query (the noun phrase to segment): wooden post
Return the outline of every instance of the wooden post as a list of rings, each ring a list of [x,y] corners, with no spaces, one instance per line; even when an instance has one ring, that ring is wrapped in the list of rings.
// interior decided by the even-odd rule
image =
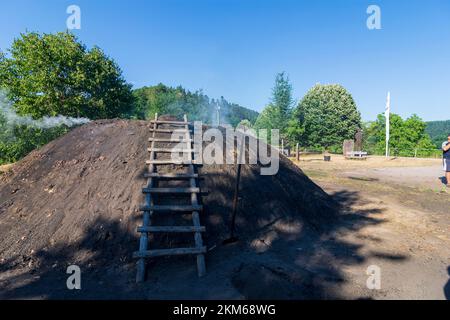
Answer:
[[[188,153],[188,158],[189,162],[193,162],[192,147],[192,142],[189,130],[187,115],[184,115],[185,126],[186,132],[186,137]],[[203,277],[206,273],[205,258],[203,253],[199,253],[201,254],[197,254],[197,271],[199,277]],[[196,248],[200,250],[203,246],[203,242],[201,232],[194,232],[194,239]],[[192,218],[194,227],[199,228],[201,227],[199,213],[198,211],[192,211]],[[194,206],[198,205],[198,198],[196,193],[191,193],[191,204]],[[197,183],[195,178],[189,179],[191,188],[197,187]],[[195,173],[194,167],[192,163],[189,166],[188,173],[193,176]]]
[[[239,194],[239,188],[240,184],[242,156],[245,152],[245,144],[246,140],[244,135],[243,140],[244,141],[242,141],[239,155],[236,156],[237,166],[236,177],[234,194],[233,203],[233,209],[231,218],[230,229],[230,236],[229,241],[234,241],[235,239],[235,220],[237,213]],[[237,151],[237,147],[236,145],[236,149]]]
[[[299,149],[299,143],[297,143],[296,146],[296,159],[298,162],[300,158]]]
[[[234,239],[235,231],[235,220],[237,212],[239,193],[239,189],[241,173],[241,164],[237,164],[237,168],[236,179],[234,196],[233,203],[233,209],[231,222],[230,233],[230,239]]]
[[[385,111],[386,125],[386,135],[385,133],[386,139],[386,158],[390,157],[389,156],[390,151],[389,149],[390,131],[390,92],[388,92],[387,97],[386,107]]]
[[[136,282],[139,283],[144,282],[145,278],[146,263],[144,258],[140,258],[137,263],[137,267]],[[148,233],[145,232],[141,234],[139,247],[139,251],[142,252],[146,251],[148,247]],[[143,217],[143,227],[147,227],[150,225],[151,219],[153,212],[149,210],[145,210]],[[146,194],[145,199],[146,206],[151,207],[153,204],[153,199],[151,194]],[[153,124],[153,129],[152,138],[155,138],[158,118],[158,114],[156,112],[155,116],[155,120]],[[149,177],[147,183],[147,188],[152,188],[154,185],[154,179],[151,177]],[[149,175],[155,172],[155,168],[154,164],[150,164],[148,170]],[[153,150],[150,155],[150,159],[153,160],[155,157],[155,153]],[[152,141],[151,145],[151,149],[154,149],[155,141]]]
[[[284,139],[282,139],[281,143],[282,141],[281,148],[281,152],[284,156]]]

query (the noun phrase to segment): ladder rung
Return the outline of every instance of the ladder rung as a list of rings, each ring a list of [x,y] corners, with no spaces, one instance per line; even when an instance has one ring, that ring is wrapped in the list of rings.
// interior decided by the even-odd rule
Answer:
[[[140,251],[133,253],[133,257],[136,258],[141,258],[156,257],[170,255],[181,255],[198,254],[202,254],[206,253],[206,247],[200,247],[198,248],[184,248],[164,249],[150,250],[144,251]]]
[[[192,187],[188,188],[145,188],[143,189],[143,193],[164,193],[168,194],[187,193],[200,193],[200,189],[195,187]]]
[[[146,178],[150,178],[167,179],[178,179],[182,180],[184,179],[199,178],[199,175],[197,174],[177,174],[169,173],[165,174],[157,173],[147,173],[143,176]]]
[[[182,160],[178,161],[170,160],[147,160],[146,163],[148,165],[152,164],[155,165],[166,165],[170,164],[179,165],[188,165],[195,164],[195,161],[193,160]]]
[[[150,123],[162,124],[166,124],[183,125],[190,125],[191,123],[192,122],[176,121],[170,121],[160,120],[154,121],[156,120],[151,120]]]
[[[200,232],[205,232],[206,230],[207,229],[203,226],[199,227],[193,226],[148,226],[146,227],[138,227],[137,231],[142,233],[146,232],[151,233],[181,233]]]
[[[151,141],[158,142],[164,142],[181,143],[185,143],[192,142],[192,139],[184,139],[186,138],[181,139],[163,138],[154,138],[150,137],[148,141],[153,142]]]
[[[169,153],[186,153],[190,152],[194,153],[196,151],[193,149],[188,149],[172,148],[174,149],[168,148],[148,148],[148,151],[151,152]]]
[[[178,128],[160,129],[154,129],[150,128],[149,130],[152,132],[165,133],[171,133],[176,132],[182,134],[186,134],[186,132],[191,132],[191,130],[189,130]]]
[[[142,206],[140,207],[140,211],[155,211],[153,212],[160,211],[176,211],[180,212],[197,211],[202,211],[204,206],[200,205],[154,205],[152,206]]]

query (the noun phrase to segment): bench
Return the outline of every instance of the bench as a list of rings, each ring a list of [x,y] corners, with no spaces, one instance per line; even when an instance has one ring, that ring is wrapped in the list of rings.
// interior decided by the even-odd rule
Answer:
[[[347,153],[345,157],[347,159],[366,160],[367,158],[368,152],[357,151],[353,151],[351,152],[347,152]]]

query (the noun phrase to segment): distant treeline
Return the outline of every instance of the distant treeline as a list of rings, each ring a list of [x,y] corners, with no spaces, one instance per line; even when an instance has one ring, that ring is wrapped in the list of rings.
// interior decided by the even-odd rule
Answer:
[[[133,91],[134,99],[134,108],[130,116],[131,118],[142,119],[149,119],[153,117],[155,113],[162,114],[180,115],[187,114],[189,120],[194,121],[200,121],[210,124],[216,124],[219,118],[221,124],[230,124],[235,127],[243,120],[247,119],[253,124],[256,120],[258,116],[258,112],[248,109],[237,104],[228,102],[224,97],[217,99],[211,99],[200,90],[199,91],[191,92],[180,86],[175,88],[167,86],[163,84],[159,84],[155,86],[139,88]]]
[[[430,136],[433,142],[437,147],[441,148],[443,142],[447,140],[448,134],[450,134],[450,120],[445,120],[447,121],[433,121],[427,122],[426,131]]]

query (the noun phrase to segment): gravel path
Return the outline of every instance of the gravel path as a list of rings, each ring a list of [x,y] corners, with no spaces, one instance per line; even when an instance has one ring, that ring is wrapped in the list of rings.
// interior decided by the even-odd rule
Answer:
[[[380,168],[360,169],[349,171],[342,173],[342,176],[350,178],[364,179],[365,178],[392,183],[436,190],[440,189],[444,186],[442,181],[444,176],[444,172],[442,166],[436,165],[431,166],[411,167],[396,167]]]

